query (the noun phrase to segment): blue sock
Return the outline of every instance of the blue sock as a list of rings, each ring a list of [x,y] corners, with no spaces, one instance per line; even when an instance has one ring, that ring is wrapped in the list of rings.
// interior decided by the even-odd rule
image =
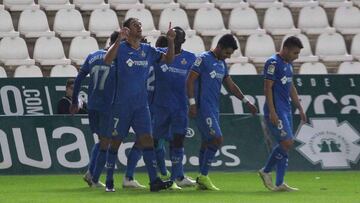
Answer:
[[[218,149],[214,146],[208,146],[204,153],[204,157],[201,169],[201,171],[200,171],[202,175],[207,176],[208,174],[209,169],[214,159],[216,153]]]
[[[182,162],[180,165],[179,163],[179,172],[177,177],[176,178],[180,180],[181,180],[185,177],[184,170]],[[182,160],[183,162],[183,157]],[[183,153],[184,155],[184,152]]]
[[[99,152],[100,147],[100,143],[97,143],[93,146],[90,158],[90,161],[88,169],[91,175],[95,172],[94,171],[96,163],[97,156]]]
[[[171,156],[172,168],[171,173],[171,177],[170,179],[174,181],[178,176],[179,178],[182,169],[181,166],[182,166],[182,162],[184,153],[184,148],[172,148],[171,151],[172,151]]]
[[[201,148],[199,152],[199,172],[201,172],[201,170],[203,163],[204,157],[205,149],[203,149]]]
[[[184,177],[183,165],[181,163],[179,166],[179,171],[177,177],[174,177],[175,179],[182,180]],[[169,156],[170,154],[170,159],[173,155],[173,151],[172,149],[168,150],[170,151]],[[173,174],[173,172],[170,173]],[[171,179],[171,176],[170,177]]]
[[[127,158],[126,176],[127,177],[131,179],[135,178],[134,177],[134,173],[136,166],[142,155],[142,151],[138,148],[135,146],[133,146],[130,151]]]
[[[99,178],[103,169],[104,168],[107,157],[106,158],[107,152],[107,150],[104,150],[100,149],[96,160],[96,164],[94,170],[93,176],[92,178],[93,182],[97,183],[99,180]]]
[[[279,160],[275,157],[279,157],[283,156],[281,154],[281,150],[280,145],[276,145],[273,149],[271,153],[268,158],[268,159],[264,168],[264,172],[268,173],[272,171],[273,168],[278,161]]]
[[[281,150],[281,156],[276,157],[278,158],[276,172],[276,186],[277,186],[281,185],[284,181],[284,178],[287,166],[288,166],[288,155],[286,151],[282,149]]]
[[[156,169],[157,165],[156,160],[156,156],[153,148],[146,148],[148,149],[143,149],[143,156],[144,160],[148,173],[150,181],[150,183],[154,181],[157,177],[157,173]]]
[[[106,165],[107,171],[106,182],[109,182],[113,180],[113,176],[115,168],[115,162],[117,158],[118,150],[115,151],[111,149],[109,149],[108,152],[107,162]]]
[[[167,175],[167,171],[165,161],[165,147],[163,146],[160,147],[162,148],[157,148],[155,149],[156,157],[157,164],[161,174],[163,175]]]

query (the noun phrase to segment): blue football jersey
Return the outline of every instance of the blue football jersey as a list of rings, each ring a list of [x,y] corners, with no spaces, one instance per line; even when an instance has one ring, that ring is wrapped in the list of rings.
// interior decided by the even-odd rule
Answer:
[[[112,65],[106,65],[104,62],[105,50],[99,50],[89,54],[81,68],[77,77],[75,81],[73,95],[77,97],[80,90],[81,81],[89,74],[90,74],[88,90],[88,109],[96,110],[104,112],[110,111],[110,108],[114,98],[116,79],[115,80],[116,67]],[[77,100],[73,100],[75,104]]]
[[[155,86],[154,103],[159,106],[167,107],[173,109],[182,109],[186,110],[187,108],[186,80],[190,69],[196,58],[194,54],[184,50],[183,50],[177,55],[176,55],[172,63],[168,64],[162,62],[154,64],[155,76]],[[166,48],[161,50],[164,50],[162,51],[166,52]]]
[[[264,79],[273,80],[274,84],[272,90],[275,109],[278,114],[284,112],[291,112],[290,97],[290,93],[292,82],[293,71],[292,64],[286,62],[277,54],[269,58],[266,62],[264,68]],[[264,107],[264,113],[266,117],[269,113],[269,109],[266,101]]]
[[[198,108],[209,111],[215,112],[219,112],[219,106],[220,92],[222,84],[224,78],[228,76],[228,68],[224,60],[218,60],[212,51],[207,51],[198,56],[191,69],[199,74],[199,78],[197,79],[196,92],[196,99],[198,104]]]
[[[147,104],[148,97],[147,92],[147,80],[149,76],[149,67],[156,62],[160,61],[162,52],[156,49],[145,43],[141,43],[139,48],[137,49],[132,48],[130,44],[124,41],[125,42],[120,42],[120,45],[118,49],[117,60],[117,90],[115,99],[114,104],[130,103],[134,105],[142,106]]]

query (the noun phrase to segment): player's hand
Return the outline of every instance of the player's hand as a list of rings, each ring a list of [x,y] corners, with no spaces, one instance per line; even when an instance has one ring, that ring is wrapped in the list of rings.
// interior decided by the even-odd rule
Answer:
[[[246,105],[249,109],[252,114],[252,115],[256,115],[258,110],[257,110],[256,106],[251,103],[252,102],[247,102]]]
[[[275,113],[270,113],[269,117],[270,115],[270,121],[274,126],[278,126],[279,120],[279,119],[278,115],[274,112]]]
[[[194,105],[190,105],[189,108],[189,116],[192,118],[196,117],[197,113],[197,109],[196,104],[192,104]]]
[[[77,104],[71,104],[69,108],[69,111],[72,115],[76,114],[79,110],[79,108]]]
[[[300,115],[300,116],[302,123],[306,123],[307,121],[307,117],[305,113],[304,114],[303,110],[301,110],[299,111]]]
[[[127,39],[129,35],[130,29],[126,27],[124,27],[120,29],[119,33],[119,37],[121,41],[124,40],[126,40]]]
[[[176,36],[176,32],[171,28],[171,21],[169,24],[169,29],[167,33],[167,38],[171,40],[174,40]]]

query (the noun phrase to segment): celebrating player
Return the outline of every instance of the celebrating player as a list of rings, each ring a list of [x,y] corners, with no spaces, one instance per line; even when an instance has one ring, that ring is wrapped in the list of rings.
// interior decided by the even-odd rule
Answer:
[[[175,32],[171,29],[167,32],[168,44],[168,48],[166,54],[155,49],[148,44],[140,42],[142,38],[142,26],[138,19],[134,18],[129,18],[124,22],[122,30],[126,36],[126,40],[111,46],[105,57],[105,62],[110,65],[115,58],[117,65],[117,88],[113,108],[114,113],[113,118],[113,138],[109,152],[109,157],[114,157],[113,162],[108,165],[114,165],[116,155],[119,147],[122,141],[128,134],[130,127],[134,129],[136,136],[136,142],[142,151],[145,163],[148,173],[150,181],[150,191],[157,191],[168,188],[172,185],[172,181],[163,181],[157,176],[156,163],[156,158],[154,150],[154,143],[152,135],[151,122],[149,108],[147,98],[147,92],[146,83],[148,76],[149,66],[155,62],[161,60],[170,63],[174,57],[174,44]],[[113,182],[109,182],[106,186],[113,189]]]
[[[84,176],[84,180],[91,186],[96,187],[104,187],[104,184],[99,181],[99,177],[106,160],[106,154],[108,149],[108,145],[111,139],[111,108],[110,108],[113,101],[115,86],[115,67],[104,63],[104,57],[106,53],[106,50],[99,50],[88,55],[76,78],[72,98],[78,98],[78,96],[82,82],[89,73],[90,75],[88,93],[89,124],[92,132],[97,134],[99,139],[99,143],[95,144],[92,150],[90,163],[89,164],[88,170]],[[79,109],[78,99],[73,99],[70,108],[70,112],[74,115]],[[118,39],[119,32],[113,32],[110,38],[110,46]],[[100,171],[96,174],[95,170]]]

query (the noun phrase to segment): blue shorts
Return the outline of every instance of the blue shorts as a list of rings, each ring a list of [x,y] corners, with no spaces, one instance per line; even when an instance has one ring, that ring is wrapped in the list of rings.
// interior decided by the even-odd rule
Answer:
[[[98,136],[111,137],[112,133],[111,118],[112,118],[111,114],[107,113],[103,113],[96,110],[93,110],[89,109],[88,111],[89,123],[92,133],[96,133]]]
[[[174,134],[179,134],[186,135],[188,125],[188,121],[187,110],[173,110],[169,108],[155,105],[152,105],[152,115],[153,131],[153,135],[155,139],[165,139],[169,141],[172,140]]]
[[[151,126],[151,121],[149,108],[147,105],[135,108],[132,108],[130,104],[129,106],[114,106],[114,110],[112,122],[113,131],[112,135],[113,139],[117,139],[122,140],[127,137],[130,127],[132,127],[136,135],[149,134],[151,135],[152,131]]]
[[[221,137],[222,135],[221,128],[220,130],[219,114],[218,112],[214,112],[198,109],[197,115],[195,120],[198,128],[202,136],[202,140],[205,141],[210,141],[217,137]]]
[[[280,143],[280,142],[285,140],[289,140],[293,139],[293,133],[292,131],[293,127],[292,118],[292,114],[290,113],[282,113],[278,114],[278,116],[281,123],[277,126],[273,125],[271,122],[269,117],[267,115],[265,118],[267,125],[272,135],[275,137],[276,141]]]

